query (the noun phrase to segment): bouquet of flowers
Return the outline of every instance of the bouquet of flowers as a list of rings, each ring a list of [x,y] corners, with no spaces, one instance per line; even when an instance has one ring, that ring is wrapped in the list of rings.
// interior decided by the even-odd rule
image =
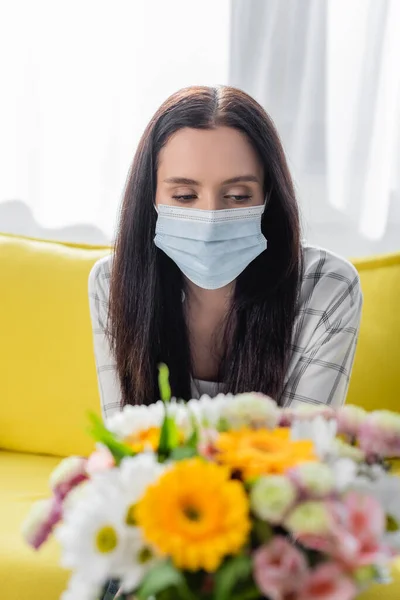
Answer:
[[[281,409],[271,398],[255,393],[201,398],[184,403],[171,399],[167,368],[161,365],[159,379],[162,400],[150,406],[127,406],[109,421],[106,428],[98,418],[91,416],[93,433],[98,449],[88,458],[70,457],[62,461],[50,478],[52,497],[35,504],[23,527],[26,541],[38,549],[53,532],[61,545],[63,566],[73,571],[68,589],[62,600],[98,600],[109,579],[117,580],[122,598],[169,600],[182,599],[249,600],[263,597],[272,600],[350,600],[373,582],[387,582],[390,562],[400,548],[400,478],[390,472],[390,459],[400,456],[400,415],[386,411],[367,412],[350,405],[335,411],[323,406],[298,409]]]

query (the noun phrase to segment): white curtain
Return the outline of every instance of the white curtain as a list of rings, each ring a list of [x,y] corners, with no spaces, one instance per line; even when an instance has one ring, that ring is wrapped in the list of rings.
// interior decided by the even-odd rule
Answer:
[[[393,222],[398,224],[397,248],[400,241],[400,1],[394,0],[233,0],[230,81],[256,97],[273,117],[283,138],[308,221],[320,225],[328,221],[336,225],[350,224],[349,231],[370,240],[380,240]]]
[[[345,254],[362,254],[397,249],[400,244],[400,0],[205,0],[201,3],[185,0],[0,0],[0,230],[62,238],[107,241],[112,237],[125,180],[140,135],[155,110],[169,94],[186,85],[231,83],[245,89],[262,103],[275,120],[282,136],[296,184],[309,239]]]
[[[128,169],[141,133],[154,112],[167,96],[182,87],[195,84],[226,84],[228,67],[230,5],[228,0],[204,0],[200,3],[177,0],[34,0],[0,0],[0,210],[14,200],[23,202],[39,225],[56,233],[58,228],[87,223],[95,226],[111,238]]]

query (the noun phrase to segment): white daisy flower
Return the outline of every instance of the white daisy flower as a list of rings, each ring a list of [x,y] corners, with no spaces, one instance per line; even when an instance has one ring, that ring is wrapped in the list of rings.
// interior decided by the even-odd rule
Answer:
[[[84,502],[77,501],[66,513],[64,521],[55,534],[62,546],[62,555],[61,562],[64,567],[84,574],[85,580],[93,584],[99,584],[114,576],[127,551],[127,537],[124,531],[122,507],[118,497],[118,488],[110,483],[106,494],[99,494],[94,483],[86,496]]]
[[[68,583],[68,588],[61,594],[60,600],[98,600],[102,590],[102,585],[95,585],[91,582],[86,580],[87,579],[82,578],[81,574],[73,574],[70,579]]]
[[[334,453],[334,443],[337,431],[337,422],[333,419],[327,419],[320,415],[308,420],[303,417],[298,420],[296,417],[291,427],[291,436],[292,440],[299,440],[308,439],[313,441],[316,453],[322,461]]]
[[[186,404],[173,399],[167,405],[160,400],[153,404],[148,406],[134,406],[128,405],[124,407],[122,411],[114,415],[107,420],[107,428],[117,436],[121,440],[147,430],[153,427],[158,428],[162,427],[166,409],[168,414],[174,418],[178,426],[186,432],[190,427],[190,416],[188,412]]]
[[[161,427],[165,413],[165,405],[161,400],[151,405],[147,406],[140,405],[136,406],[126,405],[121,412],[114,415],[107,420],[107,428],[118,437],[122,439],[153,427]]]
[[[76,503],[81,501],[85,499],[89,491],[90,492],[92,486],[92,482],[90,480],[86,480],[76,487],[67,495],[62,504],[64,519],[67,511],[71,510]]]
[[[140,530],[136,527],[134,519],[134,508],[149,484],[156,480],[166,467],[158,463],[152,453],[146,453],[133,457],[125,458],[118,469],[114,468],[96,475],[85,487],[84,493],[73,502],[66,511],[64,521],[56,533],[62,547],[62,565],[76,572],[78,579],[94,586],[104,583],[107,579],[114,578],[121,580],[123,588],[130,592],[138,584],[155,559],[154,553],[144,542]]]
[[[357,463],[350,458],[345,457],[336,459],[331,462],[331,466],[335,481],[335,488],[340,494],[352,487],[353,482],[357,476],[358,471],[358,467]]]
[[[222,417],[224,417],[224,413],[229,403],[235,397],[231,394],[226,395],[222,393],[213,398],[207,395],[202,395],[199,400],[195,399],[189,400],[186,406],[187,406],[190,415],[195,418],[200,427],[211,428],[216,428]]]

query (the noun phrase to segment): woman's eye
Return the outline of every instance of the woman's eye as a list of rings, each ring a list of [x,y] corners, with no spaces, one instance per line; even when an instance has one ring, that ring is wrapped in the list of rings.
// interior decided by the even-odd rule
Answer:
[[[252,196],[248,195],[227,195],[226,198],[230,198],[239,203],[244,203],[251,199]]]
[[[178,200],[182,202],[188,202],[195,199],[196,197],[197,196],[192,194],[190,195],[176,195],[172,196],[173,199]]]
[[[197,198],[197,194],[177,194],[172,196],[173,199],[180,202],[185,203],[191,202]],[[223,196],[227,199],[232,199],[236,203],[245,203],[249,201],[252,197],[251,195],[230,195],[232,194]]]

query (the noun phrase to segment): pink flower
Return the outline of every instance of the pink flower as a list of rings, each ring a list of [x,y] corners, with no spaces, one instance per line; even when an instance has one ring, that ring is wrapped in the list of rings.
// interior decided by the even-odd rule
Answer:
[[[385,529],[385,515],[379,503],[372,497],[354,492],[350,492],[340,501],[327,502],[328,509],[331,515],[331,524],[330,531],[325,535],[304,535],[298,537],[298,541],[308,548],[327,554],[339,561],[347,568],[353,570],[361,566],[375,564],[387,561],[387,551],[383,544],[383,537]]]
[[[87,479],[86,467],[87,461],[86,459],[78,456],[72,456],[62,460],[50,475],[50,486],[55,496],[61,501],[65,498],[72,489]]]
[[[320,565],[310,573],[300,593],[297,597],[297,600],[352,600],[357,595],[357,588],[351,579],[343,573],[339,566],[333,563],[326,563]]]
[[[292,594],[300,589],[306,580],[308,572],[306,560],[303,554],[298,550],[283,536],[275,536],[272,541],[256,550],[253,556],[254,576],[255,581],[263,595],[267,596],[271,600],[286,600]]]
[[[360,427],[367,417],[368,413],[363,408],[349,404],[338,409],[337,413],[338,433],[346,435],[352,438],[357,437],[359,432]]]
[[[208,460],[215,460],[215,456],[217,452],[215,444],[216,441],[219,436],[218,430],[211,428],[205,428],[200,430],[199,434],[199,439],[198,443],[197,448],[198,453],[204,458]]]
[[[303,405],[296,408],[285,408],[281,410],[279,418],[278,426],[283,427],[289,427],[296,421],[313,421],[315,418],[320,417],[327,420],[332,419],[336,419],[336,413],[334,409],[321,403],[320,405]]]
[[[337,548],[337,544],[335,539],[331,532],[327,535],[303,534],[296,537],[296,540],[308,549],[314,550],[322,553],[328,555],[334,555]]]
[[[62,508],[61,503],[58,498],[54,497],[49,499],[38,501],[33,505],[29,514],[22,525],[22,534],[25,541],[35,549],[38,549],[48,538],[52,532],[55,526],[62,519]]]
[[[373,497],[355,492],[348,492],[343,499],[343,504],[347,510],[346,519],[346,527],[359,541],[368,542],[379,540],[384,535],[386,519],[380,503]]]
[[[90,476],[94,475],[93,474],[107,470],[115,466],[115,460],[113,456],[107,447],[99,444],[96,451],[91,454],[87,461],[86,466],[86,473]]]
[[[400,457],[400,415],[385,410],[371,412],[360,426],[358,439],[360,447],[368,456],[377,456],[382,458],[389,457]]]
[[[340,506],[339,511],[335,516],[337,525],[336,534],[339,543],[338,556],[350,567],[357,567],[376,563],[381,561],[385,553],[382,544],[386,522],[384,511],[378,501],[373,497],[355,492],[350,492],[343,498],[344,512]]]
[[[281,410],[277,426],[280,427],[290,427],[292,424],[294,420],[295,416],[294,410],[286,408]]]

